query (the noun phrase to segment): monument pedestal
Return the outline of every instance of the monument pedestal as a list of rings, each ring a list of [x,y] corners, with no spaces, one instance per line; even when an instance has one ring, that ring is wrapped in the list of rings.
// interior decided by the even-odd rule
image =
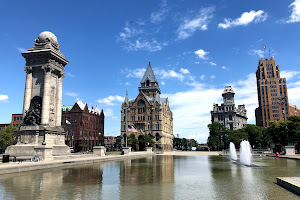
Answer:
[[[131,154],[131,147],[123,147],[122,150],[124,153],[125,154]]]
[[[148,153],[152,153],[153,151],[152,152],[153,147],[146,147],[146,152]]]
[[[38,156],[42,157],[44,161],[48,161],[53,160],[53,147],[51,147],[46,145],[43,145],[39,146],[35,146],[34,149],[34,156]]]
[[[93,153],[94,155],[102,157],[105,156],[105,147],[103,146],[94,146],[93,149]]]
[[[295,155],[295,146],[286,146],[284,147],[285,151],[285,155]]]
[[[65,143],[65,133],[62,127],[48,127],[44,130],[44,128],[42,125],[32,125],[30,126],[21,126],[19,130],[16,133],[16,140],[17,144],[10,146],[6,149],[5,154],[12,156],[33,156],[35,152],[34,151],[34,147],[42,145],[44,138],[44,131],[46,131],[45,138],[46,146],[52,148],[52,152],[53,156],[56,156],[70,154],[70,149]]]

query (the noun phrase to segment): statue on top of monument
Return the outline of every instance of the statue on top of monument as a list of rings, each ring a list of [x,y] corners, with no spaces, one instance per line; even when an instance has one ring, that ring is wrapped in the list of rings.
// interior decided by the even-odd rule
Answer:
[[[25,111],[25,115],[23,119],[22,126],[27,125],[40,125],[41,121],[41,114],[42,102],[42,98],[38,96],[34,96],[36,97],[33,97],[30,104],[30,108],[29,109]]]

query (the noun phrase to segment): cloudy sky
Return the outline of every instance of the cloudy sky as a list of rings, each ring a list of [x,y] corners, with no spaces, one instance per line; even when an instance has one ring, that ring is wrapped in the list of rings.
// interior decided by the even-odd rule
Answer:
[[[11,0],[0,2],[0,64],[1,68],[0,83],[0,123],[11,123],[11,113],[22,113],[26,73],[24,72],[25,60],[20,54],[34,45],[34,40],[41,31],[51,31],[57,36],[61,51],[70,62],[65,68],[66,74],[63,85],[63,105],[72,105],[79,99],[91,106],[97,105],[104,110],[106,116],[105,123],[105,135],[120,135],[120,108],[127,90],[131,99],[138,95],[138,87],[143,74],[150,60],[160,86],[163,96],[169,98],[174,117],[174,134],[178,134],[182,137],[194,138],[201,142],[206,142],[208,134],[207,126],[210,122],[210,111],[215,103],[221,103],[223,87],[230,84],[236,93],[235,100],[236,104],[245,104],[248,111],[248,123],[255,123],[254,111],[257,106],[256,79],[255,74],[259,58],[267,58],[272,55],[281,69],[281,77],[286,77],[288,81],[288,91],[290,103],[300,106],[300,36],[300,0],[254,0],[250,1],[230,0],[184,0],[118,1],[58,1],[44,2]],[[268,48],[264,51],[264,45]]]

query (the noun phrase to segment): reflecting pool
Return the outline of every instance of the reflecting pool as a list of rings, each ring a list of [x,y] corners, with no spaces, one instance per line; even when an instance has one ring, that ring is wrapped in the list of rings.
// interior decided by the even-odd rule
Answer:
[[[248,167],[234,164],[228,159],[224,157],[214,156],[179,156],[167,155],[165,156],[156,156],[139,159],[131,159],[115,162],[111,162],[82,165],[74,167],[58,168],[54,168],[51,170],[40,170],[32,172],[4,175],[0,175],[0,199],[116,199],[132,199],[136,200],[159,199],[300,199],[296,195],[276,185],[276,177],[293,176],[300,176],[300,161],[280,158],[264,157],[258,157],[253,159],[253,163],[260,167]]]

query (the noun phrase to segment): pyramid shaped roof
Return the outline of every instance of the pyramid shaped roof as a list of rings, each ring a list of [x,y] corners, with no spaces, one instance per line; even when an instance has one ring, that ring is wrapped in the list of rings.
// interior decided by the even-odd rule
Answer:
[[[158,81],[155,76],[151,66],[150,61],[148,65],[148,66],[142,79],[141,82],[142,83],[146,82],[148,79],[150,82],[154,82],[158,83]]]

